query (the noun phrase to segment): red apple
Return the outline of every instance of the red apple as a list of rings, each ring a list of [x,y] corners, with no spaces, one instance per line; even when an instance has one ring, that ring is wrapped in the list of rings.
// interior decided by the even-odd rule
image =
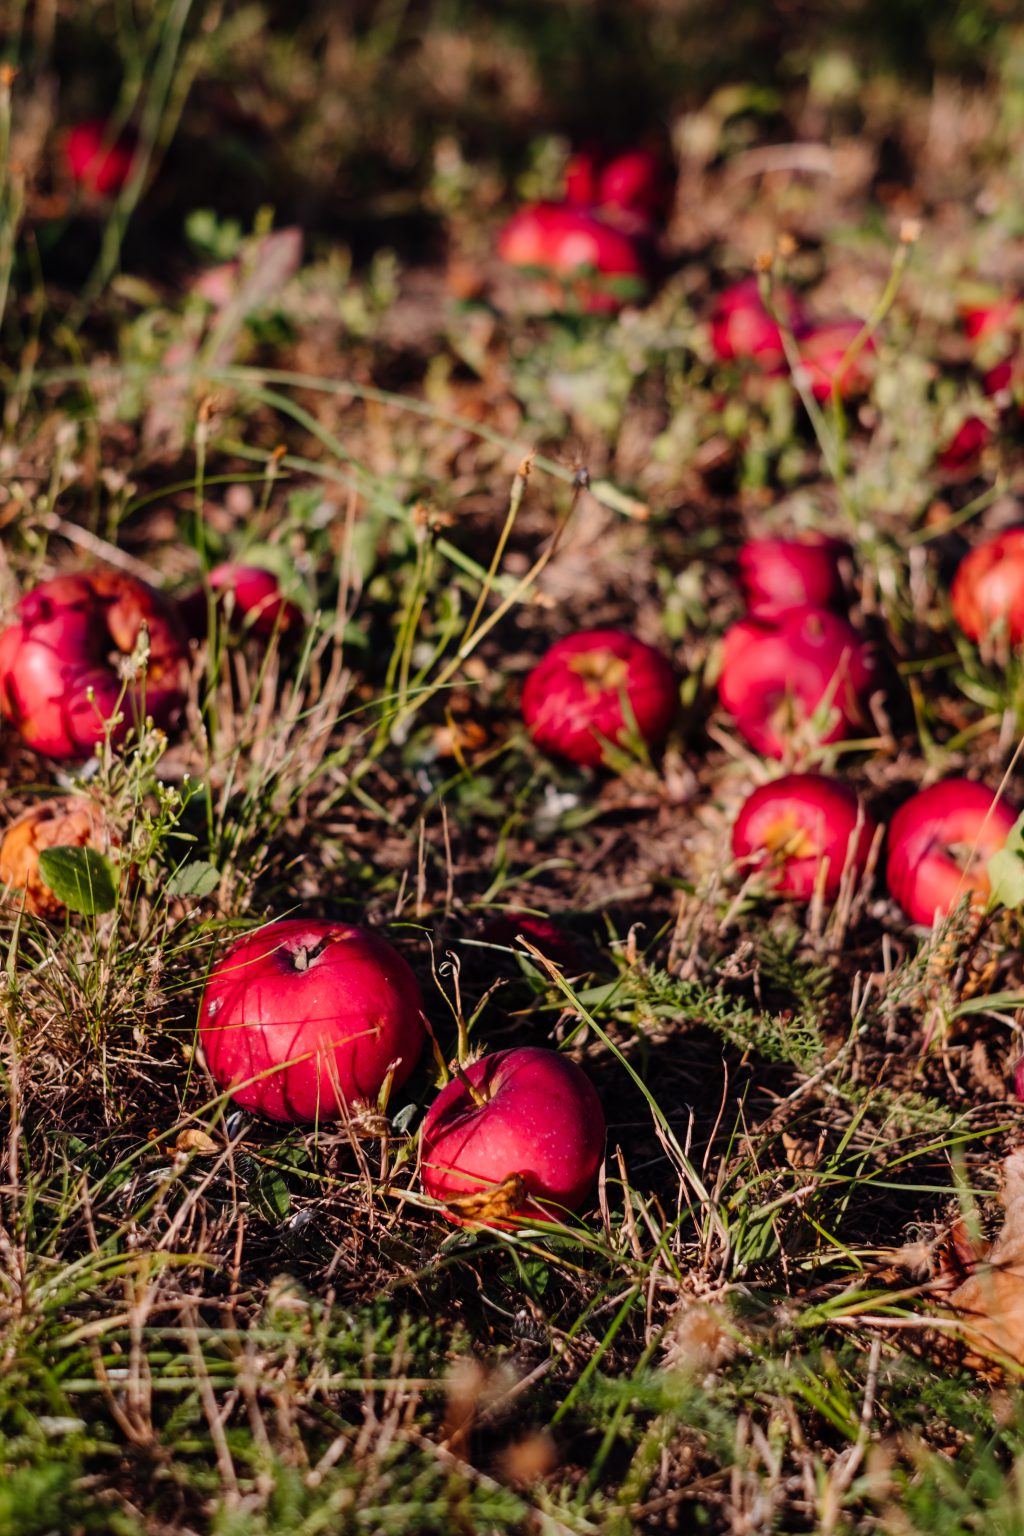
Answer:
[[[136,152],[134,140],[127,134],[112,143],[108,142],[108,127],[102,120],[89,120],[78,124],[69,131],[65,144],[66,163],[73,180],[89,192],[104,197],[115,195],[122,189],[131,174]]]
[[[600,1101],[588,1077],[572,1060],[550,1049],[527,1047],[497,1052],[465,1068],[465,1076],[481,1103],[476,1101],[463,1080],[453,1078],[441,1091],[424,1120],[421,1141],[421,1174],[424,1191],[436,1200],[456,1202],[456,1213],[465,1217],[479,1213],[480,1220],[515,1215],[548,1219],[580,1207],[592,1190],[604,1151],[605,1125]],[[517,1175],[521,1181],[510,1201],[508,1183]],[[489,1196],[496,1196],[497,1210],[486,1210]]]
[[[978,417],[968,417],[937,455],[937,462],[940,468],[947,472],[955,472],[972,466],[993,437],[992,429]]]
[[[1001,294],[997,289],[986,291],[979,290],[960,303],[959,310],[965,334],[971,340],[980,344],[1019,329],[1021,318],[1021,300],[1015,296]]]
[[[555,921],[537,914],[512,909],[488,919],[480,935],[485,942],[513,949],[519,954],[525,953],[516,941],[520,934],[545,956],[564,970],[572,973],[586,968],[586,959],[574,936],[566,932]]]
[[[143,710],[160,726],[167,726],[184,702],[184,641],[173,605],[151,586],[119,571],[98,570],[45,581],[23,597],[15,609],[15,620],[0,635],[0,713],[13,724],[27,744],[52,758],[87,758],[104,738],[107,720],[116,713],[122,687],[119,662],[134,653],[143,625],[149,630],[149,658],[144,677],[131,684],[113,740],[122,740],[132,722],[132,715]]]
[[[724,290],[716,299],[711,316],[711,336],[713,349],[719,361],[753,359],[767,372],[784,371],[786,364],[780,327],[766,309],[757,277],[748,277]],[[794,330],[804,322],[798,297],[789,288],[774,288],[772,296],[773,307]]]
[[[844,603],[845,593],[840,562],[849,552],[849,547],[841,541],[821,535],[811,535],[803,539],[764,538],[746,541],[739,553],[739,582],[750,616],[771,621],[789,610],[800,607],[830,608]]]
[[[588,313],[614,313],[626,302],[625,293],[616,290],[623,284],[641,288],[646,285],[647,265],[639,240],[592,213],[566,203],[539,203],[526,206],[510,219],[499,235],[498,248],[501,258],[513,266],[551,273],[555,278],[564,279],[574,297]],[[552,296],[556,307],[564,298],[564,291]]]
[[[1013,390],[1016,380],[1018,365],[1016,358],[1007,358],[986,371],[983,377],[983,389],[986,396],[990,398],[998,396],[1004,392]],[[1003,403],[997,400],[996,404],[1002,408]]]
[[[853,357],[849,357],[850,348],[863,331],[863,323],[854,319],[840,319],[807,326],[800,329],[796,338],[802,366],[816,401],[830,401],[836,388],[841,400],[851,399],[866,393],[872,378],[871,357],[875,349],[870,336]]]
[[[235,943],[209,973],[199,1016],[199,1036],[212,1077],[241,1105],[279,1121],[306,1123],[337,1117],[358,1100],[375,1101],[393,1065],[393,1086],[400,1086],[415,1068],[424,1040],[421,997],[414,975],[402,956],[378,936],[341,922],[297,918],[273,922]]]
[[[596,203],[598,182],[598,159],[591,151],[581,150],[571,156],[566,167],[564,182],[564,196],[566,202],[576,207],[591,208]]]
[[[961,562],[954,577],[951,589],[951,601],[954,617],[966,636],[976,642],[998,640],[1017,646],[1024,638],[1024,527],[1015,527],[993,536],[975,547]]]
[[[874,820],[862,809],[854,791],[842,781],[821,774],[789,774],[754,790],[742,807],[733,828],[732,843],[733,855],[747,870],[762,871],[770,888],[779,894],[809,901],[820,885],[826,899],[837,898],[847,867],[855,870],[858,877],[864,872],[876,828]]]
[[[917,793],[898,810],[890,825],[887,876],[889,894],[913,923],[931,926],[936,915],[947,916],[964,896],[969,894],[974,905],[983,907],[991,894],[987,861],[1004,846],[1019,811],[983,784],[965,779],[951,779]]]
[[[816,745],[838,742],[861,732],[867,727],[866,700],[878,682],[877,664],[869,647],[846,620],[826,610],[809,607],[791,610],[772,622],[749,618],[734,624],[725,634],[718,688],[721,704],[735,719],[740,732],[756,750],[774,759]],[[821,713],[823,722],[812,718]]]
[[[601,170],[598,182],[596,201],[599,206],[621,208],[640,215],[651,222],[664,215],[669,196],[669,190],[661,157],[650,149],[642,148],[624,152],[610,159]]]
[[[303,620],[298,606],[282,593],[277,577],[263,568],[227,561],[210,570],[207,580],[223,612],[234,627],[267,639],[276,632],[283,634],[298,628]],[[201,586],[185,596],[180,603],[183,618],[189,633],[201,638],[206,632],[208,616],[206,592]]]
[[[666,736],[677,706],[678,693],[672,664],[661,652],[619,629],[597,629],[572,634],[555,643],[528,676],[522,694],[522,713],[529,735],[541,749],[584,766],[596,766],[604,762],[607,743],[624,745],[635,732],[648,747],[660,744]]]

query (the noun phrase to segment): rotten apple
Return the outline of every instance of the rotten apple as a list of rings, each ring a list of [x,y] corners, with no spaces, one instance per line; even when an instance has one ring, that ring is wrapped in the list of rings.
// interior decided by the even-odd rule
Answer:
[[[827,900],[838,897],[847,869],[859,878],[865,870],[876,828],[874,820],[865,812],[852,788],[840,780],[818,773],[787,774],[754,790],[742,807],[733,828],[732,852],[746,872],[757,871],[771,890],[785,896],[807,901],[820,889]]]
[[[620,629],[598,629],[575,633],[556,642],[527,677],[522,696],[522,715],[531,739],[543,750],[583,766],[598,766],[604,761],[608,745],[625,746],[634,735],[650,748],[659,745],[667,734],[679,699],[672,663],[659,651]]]
[[[890,895],[912,922],[930,927],[936,916],[947,916],[964,896],[970,896],[973,906],[983,907],[991,894],[987,861],[1003,847],[1018,815],[1018,810],[982,783],[964,779],[949,779],[917,793],[898,810],[890,825],[886,881]]]
[[[767,538],[749,540],[741,547],[738,559],[738,580],[750,616],[771,621],[789,610],[801,607],[830,608],[843,605],[845,596],[841,562],[849,555],[849,546],[839,540],[820,535],[801,539]]]
[[[951,602],[954,618],[966,636],[976,643],[1002,642],[1017,646],[1024,638],[1024,527],[1013,527],[993,536],[976,546],[959,564],[951,586]]]
[[[720,701],[748,742],[762,754],[778,759],[856,735],[868,727],[867,700],[878,683],[878,666],[871,649],[845,619],[824,609],[806,607],[787,611],[773,621],[749,618],[737,622],[725,633],[718,688]]]
[[[137,716],[148,715],[158,726],[167,727],[184,702],[185,642],[174,607],[163,595],[142,581],[118,571],[101,569],[47,580],[27,593],[16,606],[14,620],[0,635],[0,712],[32,748],[57,759],[87,758],[103,740],[113,716],[121,714],[111,733],[113,741],[121,741]],[[142,675],[131,680],[120,711],[126,661],[136,653],[145,628],[148,657]]]
[[[90,847],[105,857],[118,847],[119,840],[108,824],[101,807],[86,795],[57,796],[27,810],[9,825],[0,843],[0,885],[15,893],[30,914],[51,919],[61,918],[67,909],[46,883],[40,870],[40,853],[56,847]]]
[[[587,1075],[572,1060],[550,1049],[527,1047],[501,1051],[473,1063],[444,1087],[426,1115],[421,1134],[421,1179],[426,1194],[451,1206],[455,1218],[500,1221],[515,1216],[549,1219],[580,1207],[593,1189],[603,1153],[606,1126],[599,1098]]]
[[[589,313],[615,313],[632,293],[641,292],[647,283],[647,260],[641,241],[594,213],[568,203],[536,203],[519,210],[505,225],[498,239],[498,254],[510,265],[551,275],[560,282],[549,295],[555,308],[560,306],[568,293]]]
[[[424,1040],[421,997],[415,977],[403,957],[379,936],[342,922],[296,918],[272,922],[235,943],[210,971],[199,1014],[199,1036],[212,1077],[241,1105],[279,1121],[306,1123],[338,1116],[358,1101],[375,1101],[388,1078],[399,1087],[415,1068]]]
[[[89,120],[77,124],[68,132],[65,143],[65,155],[67,167],[73,180],[86,191],[101,197],[113,196],[120,192],[130,176],[136,155],[136,146],[133,138],[126,133],[116,140],[110,141],[108,125],[100,120]]]

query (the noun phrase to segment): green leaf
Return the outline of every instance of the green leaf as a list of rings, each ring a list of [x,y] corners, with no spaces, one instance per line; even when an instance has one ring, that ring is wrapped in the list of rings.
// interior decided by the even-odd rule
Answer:
[[[169,877],[166,887],[166,893],[171,896],[189,896],[204,897],[212,893],[220,882],[221,874],[211,862],[203,860],[193,860],[177,868]]]
[[[1009,833],[1004,847],[988,860],[988,871],[993,901],[1013,910],[1024,910],[1024,812]]]
[[[85,915],[93,915],[113,910],[117,901],[117,883],[111,864],[98,852],[89,846],[60,845],[40,852],[39,865],[41,875],[46,885],[69,910]]]

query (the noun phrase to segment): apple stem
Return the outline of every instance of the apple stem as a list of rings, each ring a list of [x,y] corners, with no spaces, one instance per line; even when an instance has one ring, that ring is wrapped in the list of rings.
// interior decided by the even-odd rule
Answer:
[[[324,938],[311,946],[301,945],[292,952],[292,962],[295,970],[301,973],[306,972],[311,964],[323,951],[328,940]]]

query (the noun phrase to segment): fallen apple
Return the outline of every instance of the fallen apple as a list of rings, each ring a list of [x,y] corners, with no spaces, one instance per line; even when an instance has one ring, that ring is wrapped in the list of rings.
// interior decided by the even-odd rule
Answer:
[[[757,871],[769,888],[780,895],[808,901],[819,888],[826,899],[834,900],[839,894],[847,869],[859,878],[865,870],[876,828],[874,820],[863,810],[853,789],[843,782],[821,774],[789,774],[755,789],[744,803],[733,827],[732,852],[746,873]]]
[[[712,346],[718,361],[753,360],[764,370],[771,373],[785,371],[786,361],[780,325],[765,306],[758,278],[748,277],[726,288],[715,300],[710,319]],[[797,296],[789,288],[777,287],[772,291],[772,306],[792,330],[798,329],[804,323],[802,310]]]
[[[409,1077],[417,1062],[425,1036],[420,993],[414,975],[402,956],[380,937],[342,922],[298,918],[272,922],[235,943],[210,971],[200,1009],[199,1037],[212,1077],[241,1105],[279,1121],[306,1123],[337,1117],[358,1101],[375,1101],[390,1073],[397,1088]]]
[[[982,783],[965,779],[950,779],[918,792],[899,809],[890,824],[888,862],[886,875],[889,894],[912,922],[930,927],[936,916],[947,916],[964,896],[970,896],[972,905],[984,907],[991,892],[987,861],[1003,847],[1018,815],[1018,810]]]
[[[548,959],[570,974],[587,969],[587,959],[574,935],[569,933],[553,920],[534,913],[510,909],[489,919],[482,928],[481,939],[487,943],[513,949],[516,954],[525,955],[526,951],[516,942],[520,935],[537,949]]]
[[[50,919],[61,918],[65,912],[64,904],[47,885],[40,868],[40,852],[57,847],[90,847],[105,856],[119,846],[119,840],[108,824],[101,807],[85,795],[67,795],[48,800],[24,812],[9,825],[0,843],[0,884],[15,895],[29,913]]]
[[[641,148],[623,152],[609,159],[600,171],[597,184],[596,201],[599,207],[621,208],[640,215],[653,223],[664,215],[670,196],[670,191],[662,158],[653,149]]]
[[[993,438],[994,434],[988,424],[979,418],[971,416],[964,420],[951,439],[940,450],[937,456],[937,463],[942,470],[952,473],[971,467],[976,463],[982,451]]]
[[[650,748],[659,745],[668,733],[679,695],[671,662],[661,652],[619,629],[598,629],[575,633],[556,642],[527,677],[522,696],[522,713],[529,735],[541,749],[584,766],[598,766],[605,760],[608,745],[625,746],[634,735]]]
[[[277,577],[267,569],[236,562],[225,562],[211,569],[207,578],[208,584],[229,625],[240,631],[252,633],[265,640],[275,633],[283,634],[295,631],[302,623],[302,610],[283,594]],[[183,620],[189,633],[199,639],[206,634],[209,617],[206,590],[201,586],[186,594],[180,604]]]
[[[796,607],[830,608],[844,605],[845,594],[841,563],[850,553],[848,545],[833,538],[812,535],[802,539],[765,538],[749,540],[741,548],[738,559],[739,584],[751,618],[773,620]]]
[[[734,624],[724,635],[718,689],[720,701],[748,742],[763,755],[779,759],[854,736],[868,727],[867,700],[878,683],[878,667],[871,649],[845,619],[824,609],[807,607],[787,611],[772,622],[749,617]]]
[[[1016,646],[1024,639],[1024,527],[1013,527],[993,536],[976,546],[960,563],[953,579],[950,596],[954,618],[966,636],[974,642],[988,644],[1001,642]]]
[[[983,289],[979,288],[964,296],[958,307],[965,336],[980,345],[1019,331],[1022,317],[1022,302],[1017,296],[1004,294],[998,289]]]
[[[647,262],[641,242],[631,234],[598,217],[595,213],[567,203],[537,203],[522,208],[508,221],[499,235],[498,251],[501,258],[512,266],[550,274],[561,282],[549,295],[553,308],[562,307],[568,294],[588,313],[615,313],[632,294],[640,294],[647,284]]]
[[[110,142],[108,125],[100,120],[86,120],[72,127],[65,140],[65,155],[67,167],[73,180],[85,190],[100,197],[110,197],[120,192],[130,176],[136,155],[136,143],[127,133]]]
[[[821,403],[831,400],[835,391],[843,401],[864,395],[872,382],[874,343],[869,336],[855,352],[851,351],[864,329],[862,322],[855,319],[840,319],[803,326],[797,333],[797,343],[802,369],[816,400]]]
[[[99,570],[53,578],[30,590],[16,606],[14,622],[0,633],[0,714],[15,727],[29,747],[57,759],[87,758],[102,741],[122,697],[124,663],[136,652],[145,627],[148,653],[144,675],[131,682],[111,738],[122,741],[135,717],[145,714],[166,728],[184,703],[185,643],[173,604],[148,584],[115,570]]]
[[[454,1078],[443,1088],[425,1117],[421,1137],[421,1179],[426,1194],[451,1205],[455,1218],[501,1222],[513,1216],[551,1219],[581,1206],[593,1188],[604,1151],[605,1123],[600,1101],[588,1077],[573,1061],[553,1050],[525,1047],[497,1052],[466,1067],[461,1078]]]

